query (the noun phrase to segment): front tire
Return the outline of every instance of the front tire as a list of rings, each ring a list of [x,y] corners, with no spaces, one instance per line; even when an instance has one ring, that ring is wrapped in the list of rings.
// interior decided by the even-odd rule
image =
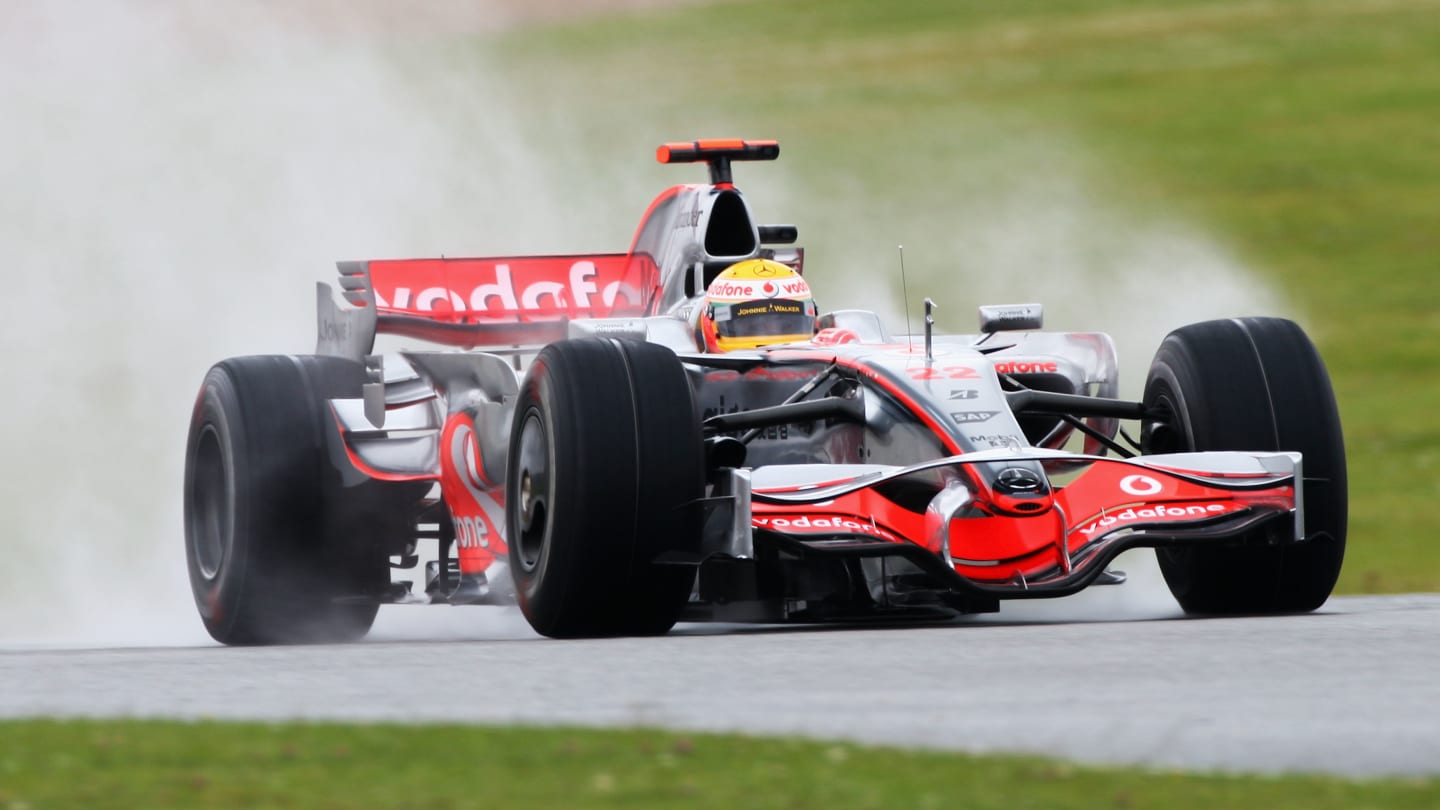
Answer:
[[[1143,397],[1147,410],[1158,415],[1143,425],[1142,452],[1155,453],[1216,450],[1297,451],[1303,455],[1305,542],[1267,543],[1265,526],[1235,547],[1192,547],[1156,549],[1160,568],[1175,598],[1186,612],[1213,614],[1304,612],[1319,608],[1331,594],[1343,562],[1347,524],[1347,487],[1345,454],[1339,416],[1328,375],[1316,348],[1295,322],[1276,318],[1246,318],[1203,322],[1177,329],[1163,340],[1150,369]]]
[[[701,430],[690,383],[682,364],[668,348],[631,341],[573,340],[551,344],[540,352],[522,384],[515,412],[507,471],[507,539],[518,602],[534,630],[549,637],[575,637],[660,634],[668,631],[680,617],[694,585],[693,565],[654,563],[664,552],[698,552],[704,476]]]
[[[357,528],[327,453],[327,436],[335,431],[327,399],[359,395],[366,374],[360,365],[340,358],[311,356],[253,356],[227,359],[209,370],[196,402],[187,445],[184,498],[187,562],[195,601],[206,630],[221,644],[314,643],[352,641],[367,633],[378,611],[378,596],[389,580],[388,561],[376,538]]]

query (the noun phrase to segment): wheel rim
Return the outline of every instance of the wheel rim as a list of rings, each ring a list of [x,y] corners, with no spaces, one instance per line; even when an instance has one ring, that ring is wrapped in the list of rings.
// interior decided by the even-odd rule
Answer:
[[[196,452],[194,489],[192,493],[193,505],[189,535],[195,561],[199,572],[205,580],[212,581],[217,577],[228,555],[230,527],[227,517],[233,513],[230,488],[218,433],[212,425],[206,425],[199,438]]]
[[[516,474],[518,511],[515,532],[516,539],[512,546],[516,560],[523,571],[532,572],[538,567],[544,551],[553,494],[553,482],[549,458],[550,450],[547,432],[538,413],[532,410],[523,423],[518,442],[519,449]]]
[[[1155,421],[1151,422],[1145,432],[1146,454],[1188,452],[1193,449],[1179,418],[1176,404],[1170,392],[1162,388],[1155,397],[1150,407],[1156,415]]]

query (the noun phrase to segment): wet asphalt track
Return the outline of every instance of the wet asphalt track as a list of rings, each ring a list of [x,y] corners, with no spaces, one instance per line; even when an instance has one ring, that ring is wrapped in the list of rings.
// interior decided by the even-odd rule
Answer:
[[[631,725],[791,734],[983,751],[1029,751],[1086,761],[1209,769],[1326,771],[1352,775],[1440,773],[1440,595],[1334,598],[1320,613],[1296,616],[1189,620],[1170,604],[1040,603],[1007,606],[1004,616],[919,628],[814,629],[683,626],[667,638],[566,641],[540,640],[514,608],[386,608],[369,641],[347,646],[243,649],[209,645],[96,649],[0,647],[0,716],[143,716]]]

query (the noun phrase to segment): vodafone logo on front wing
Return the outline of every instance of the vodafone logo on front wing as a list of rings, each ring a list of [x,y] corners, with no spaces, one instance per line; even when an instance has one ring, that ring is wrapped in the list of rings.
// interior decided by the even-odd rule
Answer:
[[[752,518],[752,525],[761,528],[767,528],[786,533],[827,534],[840,533],[863,534],[894,542],[899,540],[893,533],[870,522],[848,517],[833,515],[810,515],[798,514],[781,516],[759,516]]]
[[[1205,503],[1203,504],[1163,505],[1141,508],[1129,508],[1100,517],[1079,528],[1079,533],[1088,537],[1098,532],[1130,524],[1153,522],[1170,522],[1191,521],[1214,517],[1237,511],[1245,507],[1232,503]]]

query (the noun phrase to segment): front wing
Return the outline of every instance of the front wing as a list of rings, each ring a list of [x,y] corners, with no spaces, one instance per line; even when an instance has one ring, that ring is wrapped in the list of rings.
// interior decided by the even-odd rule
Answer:
[[[971,453],[906,467],[802,465],[735,470],[712,502],[701,558],[754,559],[758,545],[802,557],[833,556],[903,560],[948,589],[974,598],[978,606],[996,599],[1055,597],[1073,594],[1100,579],[1116,556],[1132,548],[1251,542],[1305,542],[1301,460],[1299,453],[1206,452],[1147,456],[1128,460],[1029,448]],[[1019,492],[995,483],[1007,476],[1035,486]]]

